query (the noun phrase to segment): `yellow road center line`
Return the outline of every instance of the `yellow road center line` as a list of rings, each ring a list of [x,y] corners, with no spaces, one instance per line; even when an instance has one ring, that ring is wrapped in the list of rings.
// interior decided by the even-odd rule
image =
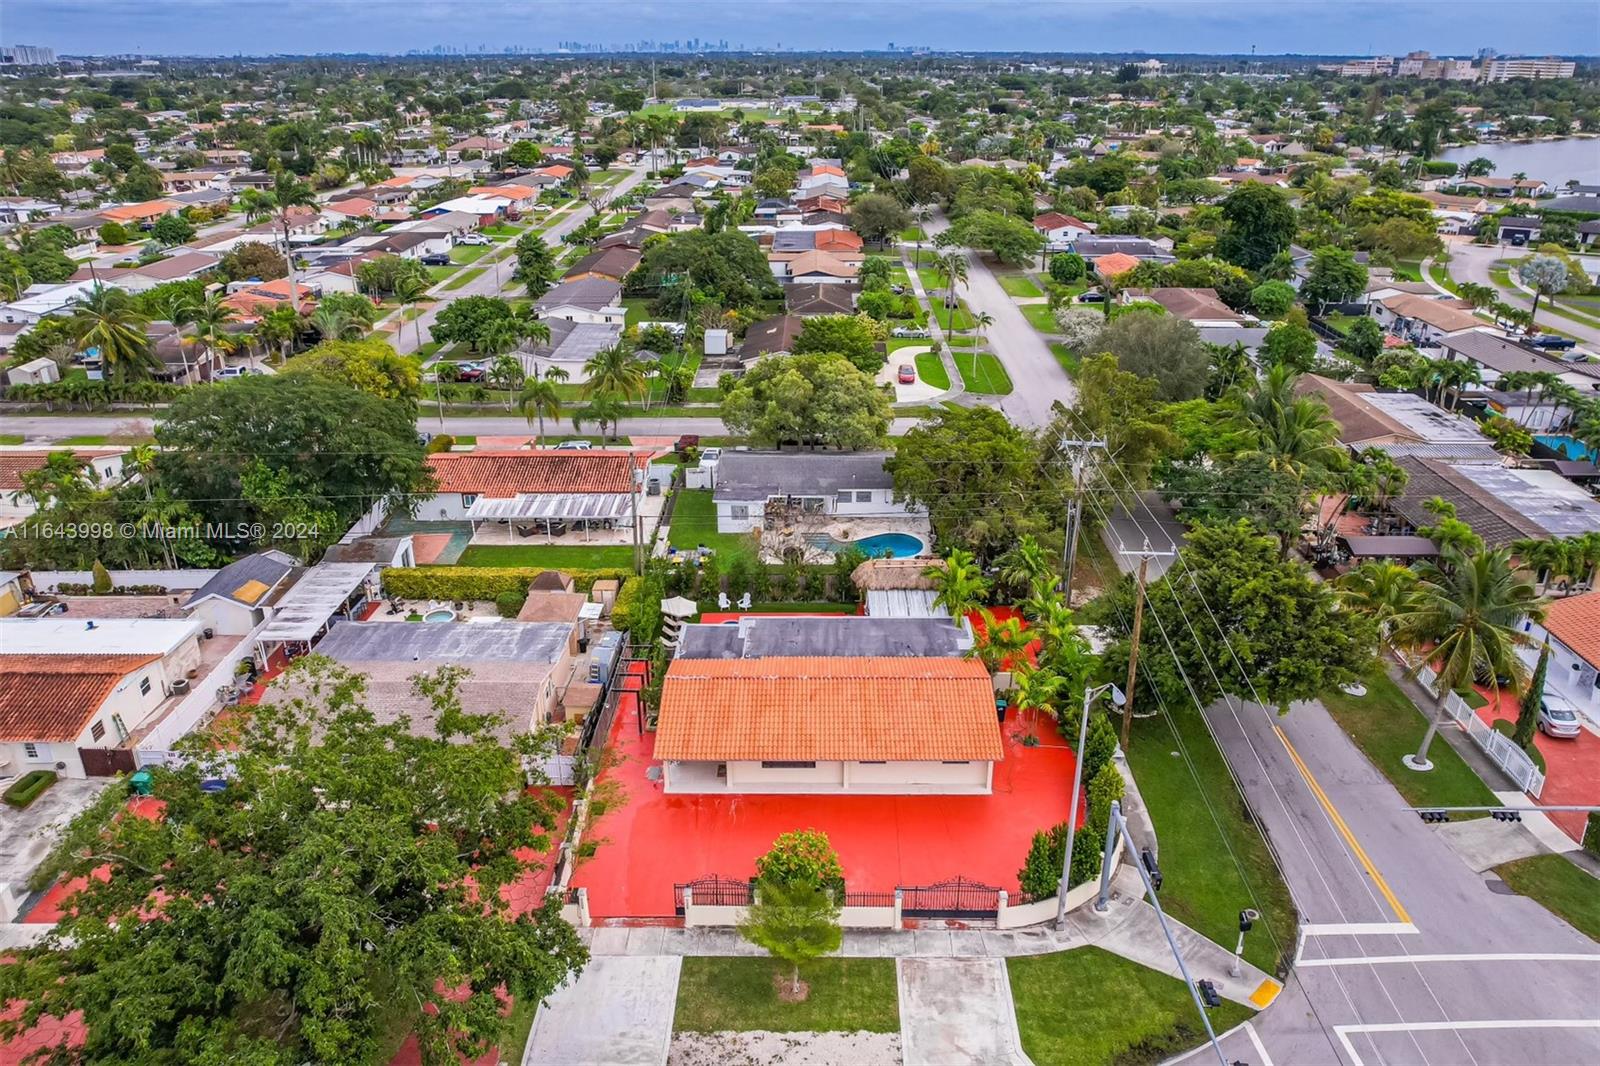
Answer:
[[[1282,728],[1274,725],[1275,732],[1305,781],[1327,813],[1352,853],[1368,874],[1401,922],[1411,922],[1408,913],[1370,859],[1351,830],[1288,739]]]

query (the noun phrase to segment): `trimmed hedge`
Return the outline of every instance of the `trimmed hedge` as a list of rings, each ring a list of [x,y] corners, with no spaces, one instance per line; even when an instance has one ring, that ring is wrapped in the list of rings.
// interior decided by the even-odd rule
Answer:
[[[1588,816],[1583,842],[1584,851],[1600,859],[1600,811],[1591,811]]]
[[[481,567],[425,566],[408,568],[392,567],[382,570],[382,582],[386,594],[406,599],[495,602],[509,592],[525,597],[532,581],[549,567]],[[597,579],[626,579],[632,571],[619,568],[585,570],[561,570],[572,578],[578,590],[587,592]]]
[[[56,782],[57,774],[52,770],[36,770],[24,775],[15,782],[4,792],[3,799],[6,804],[18,809],[25,809],[44,791]]]

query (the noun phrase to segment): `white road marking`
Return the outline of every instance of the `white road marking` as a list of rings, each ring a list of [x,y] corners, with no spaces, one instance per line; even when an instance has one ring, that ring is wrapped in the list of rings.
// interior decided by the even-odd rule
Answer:
[[[1357,1052],[1347,1034],[1356,1033],[1370,1035],[1378,1033],[1478,1030],[1505,1029],[1555,1029],[1600,1028],[1600,1019],[1511,1019],[1507,1020],[1471,1020],[1431,1022],[1334,1025],[1334,1032],[1354,1066],[1365,1066],[1365,1062]]]
[[[1301,959],[1297,964],[1302,967],[1357,966],[1371,964],[1393,964],[1446,962],[1461,963],[1502,961],[1507,962],[1577,962],[1600,963],[1600,954],[1524,953],[1506,953],[1502,954],[1425,954]]]
[[[1275,1066],[1267,1050],[1251,1022],[1247,1021],[1243,1023],[1243,1027],[1253,1046],[1259,1059],[1259,1066]]]
[[[1372,923],[1306,923],[1300,927],[1304,936],[1379,935],[1403,935],[1421,933],[1412,922],[1376,922]]]

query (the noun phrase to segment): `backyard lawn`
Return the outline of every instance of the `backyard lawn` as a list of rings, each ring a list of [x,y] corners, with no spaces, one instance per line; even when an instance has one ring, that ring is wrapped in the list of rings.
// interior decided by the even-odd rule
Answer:
[[[1158,1062],[1206,1041],[1206,1033],[1193,1000],[1183,982],[1091,946],[1065,952],[1011,958],[1006,961],[1024,1053],[1039,1066],[1088,1066]],[[1209,1014],[1212,1027],[1220,1033],[1253,1016],[1252,1010],[1226,1000]]]
[[[953,351],[952,355],[967,390],[976,394],[1007,395],[1013,391],[1012,382],[996,356],[986,352],[975,352]]]
[[[1535,900],[1593,940],[1600,941],[1600,881],[1561,856],[1553,854],[1543,854],[1497,866],[1494,871],[1516,892]]]
[[[1166,713],[1133,721],[1128,759],[1153,822],[1160,845],[1160,864],[1165,878],[1160,898],[1167,913],[1217,942],[1232,945],[1237,935],[1238,911],[1249,906],[1261,911],[1265,919],[1246,940],[1244,957],[1268,973],[1276,973],[1280,957],[1293,953],[1298,919],[1286,886],[1259,829],[1252,819],[1202,715],[1191,706],[1171,706]],[[1180,749],[1178,738],[1193,767],[1174,753]]]
[[[1354,697],[1336,689],[1319,697],[1337,722],[1376,767],[1392,782],[1410,806],[1493,806],[1498,802],[1493,793],[1442,736],[1435,739],[1428,754],[1434,765],[1432,772],[1420,773],[1407,769],[1400,760],[1415,751],[1428,724],[1425,717],[1380,665],[1366,680],[1367,695]],[[1459,812],[1453,818],[1482,817],[1477,813]]]
[[[583,546],[579,544],[563,545],[473,545],[464,550],[456,565],[483,567],[532,567],[585,569],[606,568],[632,568],[634,561],[633,547],[624,545]]]
[[[1055,333],[1058,329],[1053,310],[1046,304],[1019,305],[1019,310],[1034,328],[1043,333]]]
[[[951,384],[947,370],[938,354],[931,351],[918,354],[915,358],[915,366],[919,380],[928,385],[943,390],[949,389]]]
[[[1009,274],[1003,273],[997,275],[997,279],[1005,292],[1010,296],[1029,298],[1039,297],[1044,295],[1037,285],[1026,274]]]
[[[627,311],[625,321],[626,325],[631,326],[643,321],[650,321],[655,320],[649,308],[650,298],[646,297],[633,296],[623,298],[622,302]]]
[[[714,550],[723,557],[741,553],[755,554],[753,539],[747,534],[725,534],[717,532],[716,511],[712,489],[678,489],[676,493],[672,516],[669,527],[669,543],[673,548],[692,549],[702,545]]]
[[[674,1027],[677,1032],[758,1031],[782,1032],[857,1031],[896,1033],[900,1030],[895,963],[891,958],[818,958],[800,967],[801,977],[809,986],[809,997],[799,1004],[780,1001],[772,977],[781,971],[786,979],[790,972],[789,965],[767,957],[699,957],[684,957],[679,982]]]
[[[1322,320],[1327,326],[1342,335],[1348,335],[1352,326],[1362,316],[1355,316],[1336,313],[1331,313],[1324,316]]]

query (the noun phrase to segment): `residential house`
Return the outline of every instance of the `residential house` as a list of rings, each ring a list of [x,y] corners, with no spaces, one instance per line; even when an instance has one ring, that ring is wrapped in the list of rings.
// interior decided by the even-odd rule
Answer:
[[[704,623],[683,625],[673,656],[678,659],[762,659],[795,657],[958,658],[973,646],[972,637],[946,615],[942,617],[926,616],[811,616],[744,615],[733,625]],[[926,560],[916,560],[917,567],[927,567]]]
[[[1487,199],[1480,196],[1467,196],[1451,195],[1438,192],[1423,192],[1417,194],[1432,205],[1432,213],[1441,232],[1449,234],[1476,233],[1480,220],[1493,210]]]
[[[1091,269],[1100,279],[1108,281],[1127,273],[1139,266],[1140,260],[1132,255],[1120,252],[1113,252],[1090,260]]]
[[[61,204],[32,197],[18,196],[0,197],[0,223],[17,224],[28,222],[36,217],[54,216],[62,211]]]
[[[1328,406],[1330,416],[1340,427],[1339,441],[1357,454],[1378,447],[1395,456],[1415,454],[1454,461],[1498,463],[1502,460],[1472,419],[1445,411],[1414,393],[1380,392],[1371,383],[1345,382],[1306,373],[1297,379],[1295,387],[1298,394],[1320,397]]]
[[[565,318],[571,321],[623,325],[626,319],[626,308],[621,301],[621,283],[617,280],[600,277],[586,277],[581,279],[565,280],[554,286],[534,302],[533,309],[537,317],[543,319]]]
[[[586,451],[543,449],[529,450],[438,453],[427,457],[437,480],[437,493],[418,504],[419,519],[460,521],[474,517],[473,506],[481,500],[506,500],[530,497],[602,497],[608,511],[619,511],[623,523],[630,521],[634,474],[648,466],[648,453],[598,449]]]
[[[37,509],[33,501],[23,494],[25,475],[43,468],[55,452],[66,451],[85,469],[85,474],[91,482],[104,486],[114,485],[123,481],[123,469],[128,450],[124,447],[98,449],[84,448],[30,448],[0,447],[0,529],[16,525],[34,514]]]
[[[1433,525],[1437,518],[1425,506],[1437,497],[1455,506],[1457,515],[1492,548],[1505,547],[1518,540],[1564,538],[1600,531],[1600,502],[1570,480],[1550,470],[1428,458],[1419,456],[1398,456],[1395,461],[1407,471],[1408,478],[1402,495],[1390,502],[1390,510],[1415,528]]]
[[[245,635],[270,616],[272,606],[295,582],[303,571],[300,563],[290,555],[275,549],[268,549],[239,558],[220,569],[185,602],[183,609],[187,616],[201,622],[215,633]]]
[[[1175,261],[1175,257],[1171,252],[1170,241],[1154,241],[1144,238],[1118,235],[1108,236],[1086,236],[1075,240],[1072,249],[1085,259],[1093,260],[1106,255],[1119,254],[1141,261],[1168,263]]]
[[[562,318],[543,319],[550,331],[550,341],[531,347],[525,346],[512,353],[521,363],[525,374],[529,376],[542,375],[553,369],[559,369],[566,373],[568,382],[579,383],[587,380],[586,362],[600,351],[616,344],[621,340],[624,327],[621,323],[603,323],[583,322]]]
[[[147,225],[164,216],[177,213],[184,206],[175,200],[162,198],[138,203],[121,205],[101,210],[100,215],[103,221],[114,221],[124,224]]]
[[[851,314],[855,312],[856,290],[854,286],[808,282],[797,282],[788,285],[784,291],[786,312],[791,316],[808,317],[822,315]]]
[[[1529,243],[1537,241],[1542,231],[1543,220],[1539,217],[1503,216],[1496,220],[1498,240],[1502,242],[1518,242]]]
[[[1536,431],[1562,425],[1572,413],[1565,405],[1542,396],[1502,392],[1500,379],[1511,373],[1547,373],[1556,375],[1563,383],[1588,396],[1600,390],[1600,365],[1583,360],[1563,360],[1515,343],[1487,330],[1478,329],[1452,334],[1440,340],[1444,358],[1465,360],[1479,367],[1483,387],[1495,394],[1490,397],[1491,404],[1507,417]]]
[[[612,246],[608,248],[596,249],[573,264],[564,276],[564,280],[601,279],[621,282],[637,268],[642,258],[641,250],[633,248]]]
[[[786,283],[807,283],[823,285],[854,285],[863,256],[858,252],[835,253],[812,249],[795,253],[774,253],[768,257],[775,277]]]
[[[1093,226],[1074,217],[1056,212],[1050,211],[1034,216],[1033,225],[1045,238],[1047,251],[1058,252],[1070,251],[1075,242],[1094,233]]]
[[[1197,327],[1209,327],[1242,326],[1253,320],[1234,311],[1224,304],[1214,288],[1195,288],[1165,287],[1149,289],[1128,289],[1122,295],[1122,303],[1129,304],[1140,301],[1152,302],[1162,307],[1170,315],[1190,322]]]
[[[782,314],[749,325],[737,352],[740,362],[747,365],[764,355],[781,355],[790,354],[804,324],[804,319],[794,314]],[[833,287],[822,287],[832,291]]]
[[[455,162],[461,160],[463,153],[472,152],[482,155],[496,155],[504,152],[511,146],[506,142],[493,138],[478,136],[469,136],[445,148],[445,157],[448,161]]]
[[[770,504],[798,514],[855,519],[876,518],[908,519],[920,514],[912,504],[896,499],[892,478],[883,465],[889,453],[873,452],[843,454],[725,451],[719,461],[714,492],[718,533],[741,533],[762,529]]]
[[[468,190],[468,195],[486,197],[505,200],[509,209],[518,213],[529,211],[538,201],[541,191],[536,187],[524,184],[506,184],[504,185],[475,186]]]
[[[1491,176],[1480,176],[1460,180],[1457,184],[1460,188],[1474,189],[1493,197],[1527,196],[1536,198],[1548,195],[1551,191],[1548,183],[1541,179],[1528,178],[1521,180]]]
[[[1551,652],[1546,675],[1547,687],[1570,701],[1592,726],[1600,727],[1600,591],[1589,591],[1576,595],[1553,598],[1548,602],[1543,624],[1525,618],[1519,627],[1532,638],[1532,645],[1519,650],[1531,672],[1536,663],[1540,646],[1548,642]]]
[[[1460,332],[1479,328],[1485,323],[1472,313],[1470,304],[1464,300],[1435,298],[1407,293],[1385,297],[1372,303],[1373,316],[1387,331],[1420,347],[1435,347],[1444,338]]]
[[[167,700],[188,690],[188,674],[202,666],[201,626],[193,621],[143,618],[94,620],[59,615],[36,619],[0,618],[0,772],[19,775],[35,770],[52,770],[65,777],[105,776],[133,768],[133,755],[124,745],[144,724],[160,715]]]
[[[995,763],[1004,757],[991,682],[982,664],[968,658],[858,657],[773,657],[754,659],[673,659],[664,681],[654,753],[662,762],[663,787],[668,793],[921,794],[989,794]]]

